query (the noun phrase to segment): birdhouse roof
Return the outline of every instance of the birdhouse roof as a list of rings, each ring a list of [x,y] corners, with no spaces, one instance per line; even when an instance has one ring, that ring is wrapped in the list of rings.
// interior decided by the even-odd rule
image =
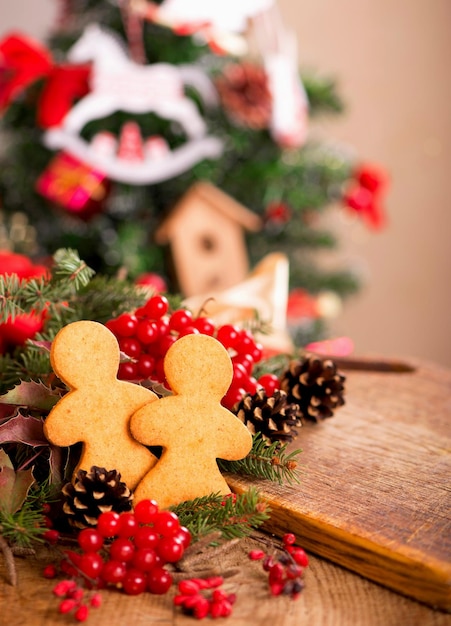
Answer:
[[[262,225],[261,218],[215,186],[207,182],[202,181],[193,184],[172,209],[170,215],[164,220],[155,233],[155,239],[158,244],[166,244],[171,238],[174,228],[176,228],[179,222],[178,218],[182,210],[186,211],[189,206],[199,202],[206,204],[214,210],[220,212],[227,217],[240,224],[243,228],[255,232],[261,229]]]

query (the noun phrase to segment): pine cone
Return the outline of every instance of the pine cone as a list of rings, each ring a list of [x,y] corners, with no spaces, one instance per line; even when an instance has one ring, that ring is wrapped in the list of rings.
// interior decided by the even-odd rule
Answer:
[[[66,515],[70,525],[80,529],[95,526],[101,513],[112,510],[118,513],[131,510],[132,495],[125,483],[120,481],[121,475],[115,470],[108,471],[104,468],[93,466],[90,472],[79,470],[76,475],[74,483],[68,483],[63,487],[62,492],[65,497],[65,501],[63,505],[63,511]]]
[[[278,441],[291,441],[296,438],[298,433],[295,427],[300,427],[301,423],[298,417],[299,407],[297,404],[287,404],[287,394],[283,391],[275,391],[273,395],[268,397],[264,389],[260,389],[253,395],[248,393],[231,409],[245,425],[252,434],[261,433],[264,439],[271,442]]]
[[[324,359],[311,355],[305,355],[302,359],[291,361],[288,368],[282,375],[280,379],[281,388],[287,393],[287,402],[292,403],[298,403],[300,410],[300,415],[305,419],[316,422],[332,416],[335,409],[343,405],[345,401],[343,396],[345,376],[337,371],[336,365],[330,358]]]
[[[228,115],[237,123],[256,130],[267,128],[270,122],[272,106],[272,99],[266,74],[262,67],[248,63],[227,65],[222,76],[217,79],[216,86],[224,107]]]

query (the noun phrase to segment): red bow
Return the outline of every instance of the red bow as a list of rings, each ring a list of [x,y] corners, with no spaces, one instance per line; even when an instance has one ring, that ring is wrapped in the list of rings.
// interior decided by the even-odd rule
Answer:
[[[37,42],[14,33],[8,36],[0,42],[0,110],[4,110],[17,95],[33,82],[49,73],[52,67],[52,60],[49,52]]]
[[[49,51],[38,43],[19,34],[11,34],[0,42],[0,111],[5,110],[14,99],[32,83],[41,78],[46,78],[37,106],[37,122],[40,127],[47,128],[58,125],[70,109],[74,101],[89,92],[89,85],[90,65],[55,65]]]

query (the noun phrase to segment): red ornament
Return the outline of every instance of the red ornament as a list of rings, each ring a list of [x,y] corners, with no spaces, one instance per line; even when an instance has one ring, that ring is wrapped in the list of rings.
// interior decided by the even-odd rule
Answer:
[[[292,213],[290,207],[286,203],[282,202],[270,202],[266,208],[265,215],[265,220],[274,224],[281,225],[288,223],[290,221]]]
[[[316,298],[309,294],[305,289],[297,288],[292,290],[289,294],[287,308],[287,320],[311,319],[315,319],[319,317],[319,312]]]
[[[372,229],[380,229],[385,226],[386,220],[385,212],[383,205],[382,196],[388,184],[388,176],[383,170],[372,165],[362,165],[356,171],[354,175],[354,181],[350,186],[343,196],[343,201],[346,207],[350,208],[362,217]]]
[[[73,65],[65,64],[56,66],[52,69],[44,86],[37,105],[37,122],[40,127],[47,128],[58,126],[62,121],[73,105],[75,100],[81,98],[90,91],[89,83],[90,71],[90,65]]]
[[[144,273],[138,276],[135,281],[136,284],[142,286],[147,287],[155,293],[166,293],[168,290],[167,285],[163,277],[158,274],[149,272],[150,273]]]
[[[61,152],[54,157],[36,183],[36,188],[39,193],[48,199],[64,207],[69,213],[86,221],[103,210],[103,203],[109,190],[109,183],[104,174],[65,152]]]
[[[5,110],[13,100],[33,82],[49,74],[52,67],[52,59],[47,49],[37,42],[19,33],[11,33],[0,42],[0,111]]]

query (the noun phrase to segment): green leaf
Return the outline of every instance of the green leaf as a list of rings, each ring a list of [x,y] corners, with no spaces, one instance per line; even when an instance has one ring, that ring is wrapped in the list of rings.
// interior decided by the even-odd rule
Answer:
[[[0,450],[0,508],[2,512],[6,514],[13,514],[20,510],[27,497],[29,490],[35,481],[32,475],[32,470],[20,470],[16,472],[7,454],[2,450]]]

